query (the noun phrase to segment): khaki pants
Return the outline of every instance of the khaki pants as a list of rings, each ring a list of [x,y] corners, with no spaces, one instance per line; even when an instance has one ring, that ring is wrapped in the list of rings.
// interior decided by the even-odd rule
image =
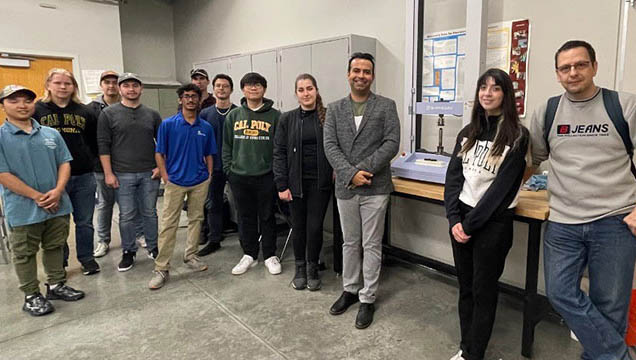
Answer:
[[[48,283],[52,285],[65,281],[66,276],[63,265],[63,247],[69,234],[69,215],[64,215],[35,224],[13,227],[9,237],[10,246],[12,250],[14,267],[20,284],[20,288],[27,296],[39,292],[39,282],[37,276],[37,264],[36,255],[41,245],[42,251],[42,260]]]
[[[184,198],[187,196],[187,209],[188,225],[186,245],[184,257],[184,261],[195,255],[198,250],[199,239],[203,217],[203,207],[207,196],[209,179],[199,184],[188,187],[184,187],[171,183],[166,184],[164,191],[163,211],[161,219],[161,228],[158,241],[158,255],[155,261],[155,270],[168,271],[170,266],[170,260],[174,252],[176,241],[176,234],[183,205]]]

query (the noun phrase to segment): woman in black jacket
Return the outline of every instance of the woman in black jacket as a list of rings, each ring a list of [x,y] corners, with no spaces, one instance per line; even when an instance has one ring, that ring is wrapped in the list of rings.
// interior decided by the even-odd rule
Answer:
[[[453,255],[459,283],[459,299],[458,306],[461,334],[460,350],[450,360],[471,359],[483,359],[490,337],[495,317],[498,295],[498,281],[503,271],[506,257],[512,245],[514,208],[517,204],[518,195],[526,164],[526,155],[528,148],[528,131],[520,122],[516,109],[513,85],[508,75],[500,69],[488,69],[478,80],[471,121],[458,135],[456,145],[447,170],[444,197],[447,217],[449,221]]]
[[[292,235],[296,267],[296,271],[291,285],[299,291],[306,287],[311,291],[320,290],[321,282],[318,270],[318,261],[323,241],[323,221],[332,192],[332,169],[325,156],[323,145],[323,127],[326,111],[319,93],[315,78],[309,74],[300,74],[295,81],[295,92],[300,106],[281,115],[276,131],[273,159],[273,170],[279,198],[290,203],[292,223]]]

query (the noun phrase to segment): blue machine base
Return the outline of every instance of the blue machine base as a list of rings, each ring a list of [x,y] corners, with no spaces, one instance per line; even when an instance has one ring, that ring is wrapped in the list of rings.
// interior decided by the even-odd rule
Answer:
[[[435,183],[444,184],[448,164],[450,160],[449,156],[430,153],[415,152],[410,154],[408,153],[394,160],[391,166],[392,175],[404,178]],[[419,163],[417,162],[434,162],[442,166],[436,166]]]

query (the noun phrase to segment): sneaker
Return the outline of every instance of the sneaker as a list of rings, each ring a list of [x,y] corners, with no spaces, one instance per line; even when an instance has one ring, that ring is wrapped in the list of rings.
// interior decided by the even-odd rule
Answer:
[[[462,356],[462,350],[459,350],[454,356],[449,359],[451,360],[464,360]]]
[[[143,248],[147,248],[147,245],[146,240],[144,235],[142,235],[136,238],[137,243],[138,241],[139,246]]]
[[[100,267],[98,263],[93,259],[91,260],[86,262],[81,265],[82,273],[87,276],[99,273],[100,271]]]
[[[124,272],[130,270],[134,265],[136,254],[135,252],[129,251],[124,251],[122,257],[122,258],[118,266],[118,271],[120,272]]]
[[[196,256],[192,256],[192,257],[186,260],[184,260],[184,262],[189,269],[196,271],[204,271],[208,269],[208,265],[204,263]]]
[[[296,268],[294,278],[291,283],[293,288],[297,290],[302,290],[306,288],[307,282],[307,267],[305,261],[296,261]]]
[[[282,266],[281,266],[279,258],[275,256],[273,256],[266,259],[264,263],[270,273],[270,274],[275,275],[280,274],[282,271]]]
[[[83,291],[77,290],[70,287],[62,282],[52,286],[45,284],[47,289],[46,299],[51,300],[76,301],[84,298],[85,294]]]
[[[25,301],[22,310],[26,312],[32,316],[42,316],[50,313],[55,310],[53,306],[40,292],[32,295],[25,296]]]
[[[168,280],[169,276],[169,272],[167,271],[166,271],[157,270],[153,271],[153,276],[150,281],[148,286],[150,290],[155,290],[159,289],[164,286],[165,282]]]
[[[158,248],[154,248],[154,249],[148,251],[147,256],[151,259],[155,261],[158,255]]]
[[[309,291],[318,291],[321,287],[321,281],[319,273],[319,266],[317,263],[313,263],[309,262],[307,270],[307,287]]]
[[[250,268],[255,266],[258,264],[258,260],[256,260],[250,256],[248,255],[244,255],[239,262],[232,270],[232,274],[235,275],[240,275],[245,273]]]
[[[210,242],[204,247],[198,251],[197,255],[200,256],[206,256],[219,250],[221,246],[220,243],[214,242]]]
[[[109,245],[106,243],[102,242],[98,242],[98,243],[94,251],[94,257],[97,258],[105,256],[108,253],[109,249]]]

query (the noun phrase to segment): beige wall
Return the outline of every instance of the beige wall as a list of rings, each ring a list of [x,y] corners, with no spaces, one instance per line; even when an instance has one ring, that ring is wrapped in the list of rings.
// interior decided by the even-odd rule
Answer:
[[[1,16],[0,25],[0,51],[15,50],[23,50],[28,53],[47,54],[68,54],[78,56],[79,70],[92,69],[113,69],[119,71],[123,70],[122,51],[119,16],[119,10],[117,6],[107,5],[77,0],[47,0],[46,3],[55,5],[58,9],[49,9],[41,8],[38,4],[43,2],[36,0],[22,0],[18,1],[0,0],[0,12]]]

